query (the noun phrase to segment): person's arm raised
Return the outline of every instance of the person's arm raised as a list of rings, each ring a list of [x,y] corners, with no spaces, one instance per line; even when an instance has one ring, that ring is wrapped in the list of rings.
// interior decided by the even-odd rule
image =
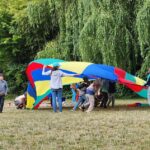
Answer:
[[[45,71],[45,68],[48,67],[44,65],[42,71],[42,75],[50,75],[51,74],[51,70],[47,71]]]

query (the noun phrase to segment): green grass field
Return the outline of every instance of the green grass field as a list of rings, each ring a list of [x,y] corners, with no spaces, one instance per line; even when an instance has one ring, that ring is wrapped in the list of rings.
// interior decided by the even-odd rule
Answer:
[[[125,100],[119,100],[115,102],[118,104],[115,108],[101,109],[99,108],[90,113],[86,113],[79,110],[76,112],[71,112],[68,108],[64,108],[63,113],[53,113],[51,109],[29,110],[17,110],[13,107],[8,107],[8,102],[5,103],[4,113],[0,114],[0,149],[5,150],[122,150],[150,150],[150,107],[134,108],[129,108],[125,105],[129,103],[139,102],[140,100],[133,101]],[[143,100],[142,102],[147,102]]]

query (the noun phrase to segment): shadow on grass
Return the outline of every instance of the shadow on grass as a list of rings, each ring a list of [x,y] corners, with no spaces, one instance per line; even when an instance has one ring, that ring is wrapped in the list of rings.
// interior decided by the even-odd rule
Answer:
[[[132,111],[136,110],[134,111],[140,110],[138,111],[150,110],[150,107],[149,106],[141,107],[129,107],[126,105],[118,105],[114,107],[109,106],[111,107],[105,108],[99,107],[95,107],[93,111],[97,111],[95,112],[100,111]],[[43,108],[39,108],[36,110],[34,111],[53,111],[52,107],[47,107]],[[63,111],[71,111],[73,107],[71,106],[65,106],[64,108],[63,106]],[[79,109],[75,110],[78,111],[82,111]]]

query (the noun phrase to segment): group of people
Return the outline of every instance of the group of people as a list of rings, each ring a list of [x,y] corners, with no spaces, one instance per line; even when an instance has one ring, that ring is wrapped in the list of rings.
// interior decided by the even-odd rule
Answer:
[[[71,87],[73,95],[72,99],[74,103],[75,103],[72,111],[75,111],[78,107],[82,109],[83,111],[87,108],[86,112],[91,112],[94,108],[95,105],[96,107],[96,102],[99,101],[99,106],[105,108],[110,105],[111,101],[112,103],[113,108],[115,104],[115,99],[114,94],[116,91],[116,86],[114,81],[110,81],[106,79],[96,79],[93,81],[89,81],[87,77],[83,77],[83,82],[76,86],[77,85],[71,85]],[[54,112],[57,112],[57,109],[56,100],[58,100],[59,106],[59,111],[62,112],[62,91],[63,85],[62,87],[62,82],[61,78],[65,76],[77,76],[80,74],[69,74],[65,73],[60,70],[59,71],[60,64],[58,63],[54,63],[53,65],[53,69],[51,70],[46,71],[47,66],[44,66],[42,71],[42,75],[49,75],[51,76],[50,87],[51,85],[52,95],[52,105]],[[150,68],[148,71],[148,75],[146,84],[142,86],[148,86],[148,99],[150,99]],[[76,103],[76,99],[78,100]]]
[[[116,92],[116,86],[114,81],[110,81],[105,79],[97,79],[90,81],[89,81],[88,77],[84,76],[83,78],[83,82],[82,82],[77,86],[75,85],[71,85],[71,86],[73,93],[73,99],[75,99],[74,107],[73,107],[72,111],[74,111],[79,107],[82,111],[86,110],[86,112],[91,112],[94,108],[95,106],[99,106],[105,108],[107,108],[110,104],[112,101],[112,107],[114,107],[115,103],[114,93]],[[50,69],[46,66],[44,66],[42,71],[42,75],[49,75],[51,78],[50,85],[52,93],[52,103],[53,111],[57,113],[57,102],[55,101],[58,101],[59,107],[59,112],[62,112],[62,91],[63,87],[62,84],[62,80],[61,78],[65,76],[79,76],[79,74],[69,74],[65,73],[60,70],[59,71],[60,64],[58,63],[54,63],[52,69]],[[0,113],[2,113],[4,104],[4,99],[8,92],[8,87],[7,83],[4,79],[3,73],[0,72]],[[18,109],[19,109],[26,106],[25,105],[26,93],[16,98],[15,103]],[[150,67],[147,73],[147,82],[142,86],[148,86],[148,101],[150,105]]]
[[[83,77],[83,82],[81,83],[75,88],[74,89],[76,93],[76,95],[78,95],[76,99],[77,101],[74,106],[73,109],[74,112],[78,107],[84,111],[86,109],[87,109],[86,112],[90,112],[95,108],[93,107],[99,106],[105,108],[110,105],[111,101],[112,103],[112,107],[114,107],[115,100],[114,95],[114,94],[116,91],[116,84],[115,82],[104,79],[97,79],[93,81],[89,81],[87,77]]]

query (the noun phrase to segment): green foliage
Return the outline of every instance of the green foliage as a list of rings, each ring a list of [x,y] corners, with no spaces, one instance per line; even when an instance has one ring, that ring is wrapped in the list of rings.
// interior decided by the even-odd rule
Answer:
[[[138,35],[139,42],[141,49],[142,56],[145,57],[148,53],[150,50],[150,2],[149,0],[145,0],[144,4],[143,5],[139,10],[138,14],[137,15],[136,22],[138,34],[139,36]]]
[[[145,73],[150,66],[149,67],[150,63],[150,2],[149,0],[145,0],[144,2],[143,0],[143,4],[139,9],[139,10],[137,14],[136,23],[138,35],[139,45],[140,45],[141,55],[143,59],[142,65],[141,66],[141,70],[138,71],[139,75],[145,75]]]
[[[62,57],[60,50],[59,52],[57,45],[57,41],[50,41],[52,42],[48,42],[44,48],[44,50],[38,52],[35,58],[35,59],[44,58],[54,58],[63,59],[63,55]]]
[[[18,94],[25,91],[27,87],[27,80],[25,74],[25,72],[26,64],[22,65],[15,64],[11,64],[11,66],[7,66],[5,72],[6,72],[5,75],[7,77],[5,77],[8,82],[9,80],[8,84],[9,88],[10,86],[9,93],[13,93],[13,94],[17,93]]]
[[[88,61],[96,63],[103,63],[116,66],[122,68],[131,73],[140,75],[141,77],[145,75],[145,72],[149,66],[150,62],[150,0],[14,0],[8,0],[6,5],[6,0],[0,0],[0,60],[1,66],[9,77],[10,83],[17,81],[17,86],[21,85],[23,81],[19,69],[25,69],[25,64],[28,63],[35,58],[58,58],[66,60],[73,60]],[[15,70],[16,75],[11,77],[12,70]],[[16,64],[12,68],[8,67],[12,64]],[[127,93],[123,90],[124,93]]]

